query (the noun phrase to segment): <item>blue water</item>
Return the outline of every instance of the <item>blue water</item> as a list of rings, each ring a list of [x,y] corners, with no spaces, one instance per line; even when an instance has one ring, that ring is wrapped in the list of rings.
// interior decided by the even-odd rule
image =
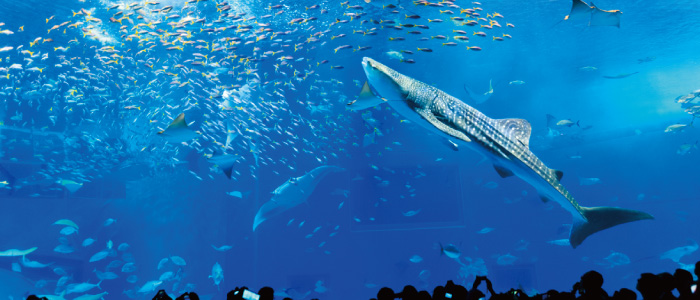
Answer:
[[[497,292],[520,286],[529,293],[570,289],[583,273],[593,268],[603,274],[607,291],[634,287],[640,273],[691,269],[697,260],[697,200],[698,130],[692,126],[670,131],[673,124],[692,125],[693,117],[684,108],[675,99],[698,89],[698,28],[695,14],[700,8],[696,1],[601,1],[601,9],[623,11],[620,27],[587,25],[586,20],[558,22],[570,11],[571,1],[455,1],[462,8],[481,7],[481,26],[495,19],[502,28],[463,27],[441,8],[400,1],[399,8],[383,8],[389,1],[352,1],[344,5],[336,2],[284,1],[279,9],[262,2],[228,1],[230,9],[216,1],[136,3],[144,9],[111,1],[5,1],[0,1],[0,49],[0,79],[0,197],[3,205],[0,250],[38,248],[25,258],[48,266],[33,269],[18,256],[0,257],[0,293],[18,298],[30,293],[57,295],[79,283],[99,283],[97,271],[115,273],[92,290],[67,294],[66,299],[106,291],[105,299],[150,299],[159,288],[174,296],[194,290],[204,299],[223,299],[229,290],[244,285],[256,290],[265,285],[295,299],[370,299],[383,285],[399,290],[408,283],[428,291],[450,279],[470,287],[476,275],[488,275]],[[562,183],[582,206],[613,206],[649,212],[655,219],[624,224],[593,234],[575,249],[566,244],[573,219],[556,202],[543,203],[532,186],[516,178],[500,178],[489,161],[463,146],[457,151],[442,138],[399,115],[386,104],[359,112],[346,109],[366,80],[360,61],[366,56],[461,99],[492,118],[523,118],[531,123],[530,149],[549,167],[564,171]],[[296,204],[253,227],[257,211],[274,197],[274,190],[298,190],[304,175],[323,165],[342,167],[303,191]],[[197,137],[180,143],[158,135],[182,112]],[[230,179],[206,157],[217,150],[236,157]],[[485,103],[473,104],[464,86],[480,94],[487,91],[492,80],[494,93]],[[210,276],[216,262],[222,266],[224,279],[218,287]],[[430,27],[390,29],[387,20]],[[465,30],[470,42],[455,41],[453,30]],[[58,220],[71,220],[79,230],[66,236],[66,225]],[[448,246],[459,250],[457,259],[440,250]],[[180,29],[166,24],[188,17]],[[102,250],[107,257],[90,262]],[[633,74],[617,80],[603,77]],[[481,51],[467,50],[466,46],[481,46]],[[504,16],[486,19],[495,11]],[[573,126],[555,124],[568,119]],[[236,137],[225,147],[228,134]],[[448,35],[449,41],[430,37]],[[172,11],[157,11],[172,4]],[[484,30],[486,38],[472,34]]]

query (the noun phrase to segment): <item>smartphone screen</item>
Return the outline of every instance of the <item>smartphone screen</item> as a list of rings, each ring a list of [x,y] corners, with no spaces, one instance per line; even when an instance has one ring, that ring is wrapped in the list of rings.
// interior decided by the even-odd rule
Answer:
[[[244,290],[242,297],[243,299],[248,300],[259,300],[260,296],[259,295],[252,292],[248,290]]]
[[[452,294],[450,293],[446,293],[445,296],[445,298],[451,299],[452,298]]]

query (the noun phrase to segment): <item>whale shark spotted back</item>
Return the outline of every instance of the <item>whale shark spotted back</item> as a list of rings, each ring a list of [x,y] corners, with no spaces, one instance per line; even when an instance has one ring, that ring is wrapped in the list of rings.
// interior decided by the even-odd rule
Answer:
[[[544,201],[552,200],[558,203],[566,210],[570,212],[574,220],[569,240],[574,249],[593,233],[624,223],[653,218],[650,214],[638,211],[611,207],[584,207],[579,204],[560,182],[563,175],[561,171],[549,168],[529,150],[529,141],[531,130],[530,123],[522,119],[492,119],[472,107],[436,88],[402,74],[370,58],[364,57],[362,63],[370,85],[377,92],[379,97],[387,99],[387,103],[405,118],[411,120],[424,128],[448,139],[453,140],[482,154],[491,160],[497,173],[502,177],[517,176],[535,188]]]

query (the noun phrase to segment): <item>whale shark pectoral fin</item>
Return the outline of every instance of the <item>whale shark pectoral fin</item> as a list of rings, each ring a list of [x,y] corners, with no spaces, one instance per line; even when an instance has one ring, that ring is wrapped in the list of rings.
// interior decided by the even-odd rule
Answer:
[[[497,120],[498,123],[502,132],[512,139],[516,140],[523,144],[524,146],[529,148],[529,141],[531,133],[531,128],[530,124],[527,120],[511,118],[512,119],[501,119]]]
[[[651,215],[640,211],[610,207],[581,207],[581,211],[585,219],[574,222],[571,231],[569,240],[574,249],[579,245],[590,235],[597,232],[617,225],[639,220],[654,219]]]
[[[426,109],[416,109],[416,112],[431,124],[437,128],[441,131],[449,135],[457,138],[463,141],[468,142],[473,141],[463,133],[445,124],[436,118],[430,110]]]
[[[504,167],[494,164],[493,166],[496,171],[501,177],[502,178],[506,178],[514,175],[514,173],[510,170]]]

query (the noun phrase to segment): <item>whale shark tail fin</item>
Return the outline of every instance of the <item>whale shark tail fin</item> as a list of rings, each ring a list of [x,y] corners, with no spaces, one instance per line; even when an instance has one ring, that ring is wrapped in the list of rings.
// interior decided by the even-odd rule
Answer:
[[[654,219],[651,215],[640,211],[611,207],[581,207],[583,214],[586,219],[574,223],[571,231],[569,240],[571,245],[575,248],[579,245],[589,236],[597,232],[618,225],[639,220]]]

